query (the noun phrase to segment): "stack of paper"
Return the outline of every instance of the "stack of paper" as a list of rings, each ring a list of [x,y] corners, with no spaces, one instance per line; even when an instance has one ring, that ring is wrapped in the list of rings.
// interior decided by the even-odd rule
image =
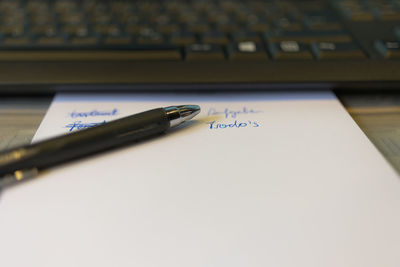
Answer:
[[[400,267],[400,178],[359,129],[331,92],[281,93],[178,95],[110,95],[88,96],[60,95],[56,97],[38,131],[35,140],[57,135],[148,109],[179,104],[199,104],[203,110],[194,120],[160,137],[65,165],[44,173],[41,178],[3,190],[0,201],[0,260],[2,266],[97,266],[184,267],[260,267],[272,266],[287,267]]]

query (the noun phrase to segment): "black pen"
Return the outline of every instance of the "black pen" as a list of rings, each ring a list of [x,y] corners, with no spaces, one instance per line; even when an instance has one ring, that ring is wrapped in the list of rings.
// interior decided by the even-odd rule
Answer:
[[[40,170],[48,168],[78,158],[136,141],[165,132],[169,129],[191,119],[200,112],[200,107],[196,105],[181,105],[162,108],[158,108],[133,115],[97,126],[33,144],[16,148],[11,150],[0,153],[0,188],[7,185],[29,178],[36,176]]]

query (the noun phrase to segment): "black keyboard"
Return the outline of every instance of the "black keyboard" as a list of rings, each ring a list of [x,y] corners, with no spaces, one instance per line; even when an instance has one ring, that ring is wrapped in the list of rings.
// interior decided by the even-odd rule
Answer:
[[[348,88],[371,88],[375,87],[394,88],[400,85],[400,0],[357,0],[311,1],[211,0],[98,1],[90,0],[77,1],[55,0],[19,1],[1,0],[0,5],[0,92],[48,92],[60,90],[101,89],[130,90],[144,88],[160,89],[165,88],[175,89],[192,87],[221,88],[230,89],[248,87],[265,89],[276,88],[322,86]]]

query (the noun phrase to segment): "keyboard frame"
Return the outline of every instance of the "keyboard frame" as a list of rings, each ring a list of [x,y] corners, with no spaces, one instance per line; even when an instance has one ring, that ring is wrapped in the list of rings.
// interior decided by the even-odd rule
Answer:
[[[257,90],[270,90],[286,88],[306,89],[319,88],[364,89],[385,89],[397,90],[400,83],[400,61],[391,61],[380,59],[372,59],[368,60],[322,61],[286,61],[237,63],[233,62],[173,62],[52,62],[16,62],[0,63],[0,93],[29,93],[33,94],[42,93],[51,93],[61,91],[121,91],[162,90],[208,89],[217,88],[224,90],[252,89]]]

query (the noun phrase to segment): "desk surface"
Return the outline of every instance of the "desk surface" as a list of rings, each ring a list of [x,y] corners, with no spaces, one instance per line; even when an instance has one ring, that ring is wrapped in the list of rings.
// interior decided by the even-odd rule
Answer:
[[[392,92],[383,94],[375,93],[339,93],[338,97],[359,126],[385,157],[394,167],[400,174],[400,92]],[[52,98],[48,97],[20,98],[4,97],[0,99],[0,150],[10,148],[19,145],[29,143],[47,110]]]

